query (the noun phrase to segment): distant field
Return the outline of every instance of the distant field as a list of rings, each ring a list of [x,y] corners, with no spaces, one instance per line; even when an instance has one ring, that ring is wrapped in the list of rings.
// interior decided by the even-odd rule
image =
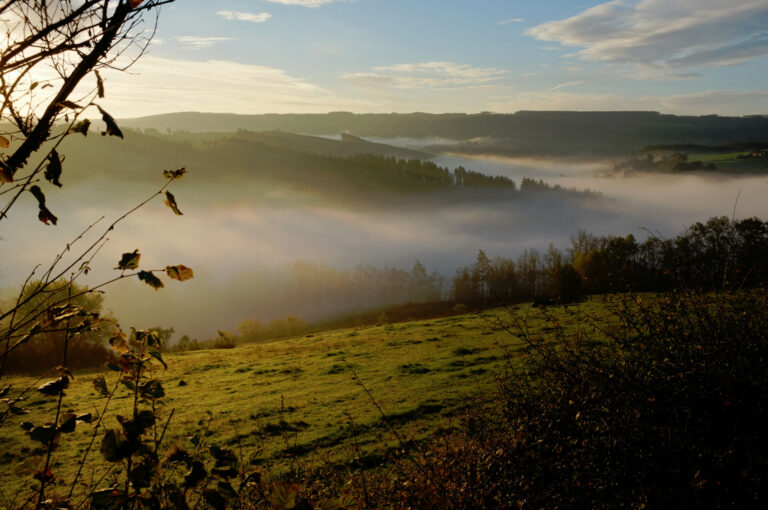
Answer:
[[[732,152],[730,153],[712,153],[690,154],[688,159],[694,161],[699,160],[705,163],[714,163],[719,171],[739,173],[742,172],[768,172],[768,166],[765,160],[755,159],[738,159],[738,156],[745,154],[744,152]]]
[[[226,350],[199,351],[165,355],[169,368],[160,375],[166,390],[167,411],[176,409],[164,445],[185,444],[211,414],[209,442],[234,446],[253,464],[271,467],[277,472],[287,468],[293,458],[313,463],[346,461],[352,453],[349,438],[350,422],[354,422],[358,442],[365,451],[396,444],[377,410],[355,380],[348,366],[352,367],[405,439],[422,439],[457,422],[468,396],[493,389],[495,376],[503,366],[505,349],[515,353],[522,344],[493,322],[509,317],[505,311],[496,310],[482,314],[346,329],[261,344],[249,344]],[[0,476],[5,482],[0,489],[5,497],[31,481],[36,446],[18,426],[24,419],[40,425],[53,407],[54,401],[33,391],[25,404],[33,413],[16,419],[0,428]],[[81,424],[73,434],[64,435],[64,446],[55,453],[54,473],[64,480],[72,480],[77,460],[92,436],[92,426]],[[97,396],[91,384],[94,374],[78,374],[66,394],[64,407],[80,412],[96,412],[103,407],[103,398]],[[603,308],[597,300],[576,306],[549,308],[564,324],[577,313],[600,313]],[[548,327],[539,310],[523,305],[515,308],[517,315],[526,316],[533,335],[544,332]],[[86,482],[99,477],[105,467],[98,450],[101,432],[83,475]],[[106,427],[118,427],[114,414],[130,414],[126,389],[114,403],[105,420]],[[33,379],[16,377],[8,381],[17,389],[35,383]],[[114,384],[116,373],[108,372],[108,383]]]

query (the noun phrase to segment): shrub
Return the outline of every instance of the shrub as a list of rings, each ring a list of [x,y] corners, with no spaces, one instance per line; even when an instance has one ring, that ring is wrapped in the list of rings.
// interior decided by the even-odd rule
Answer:
[[[612,319],[590,320],[573,335],[568,335],[553,316],[551,337],[530,338],[523,322],[509,325],[530,346],[523,358],[514,353],[492,401],[472,405],[459,433],[429,445],[416,466],[400,464],[406,483],[390,484],[383,499],[397,507],[434,508],[448,505],[453,508],[764,508],[768,486],[768,403],[768,370],[768,300],[763,290],[713,294],[676,291],[654,299],[627,295],[611,298]]]

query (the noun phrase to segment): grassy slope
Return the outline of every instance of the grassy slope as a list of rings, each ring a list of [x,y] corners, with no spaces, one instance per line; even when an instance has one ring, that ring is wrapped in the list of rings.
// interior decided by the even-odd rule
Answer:
[[[262,446],[264,450],[253,462],[282,469],[287,463],[286,450],[303,459],[347,460],[352,450],[347,439],[350,419],[364,427],[358,439],[365,450],[394,442],[379,414],[344,362],[349,362],[406,439],[422,439],[453,422],[467,396],[493,388],[493,376],[503,365],[504,346],[514,349],[521,344],[492,322],[506,313],[497,309],[481,316],[466,315],[436,319],[338,330],[263,344],[242,345],[230,350],[199,351],[165,356],[170,368],[159,375],[165,384],[167,409],[176,409],[164,446],[180,443],[200,429],[200,421],[212,412],[210,443],[238,444],[237,437],[247,459]],[[22,467],[36,446],[18,426],[19,421],[44,422],[55,403],[33,391],[26,405],[33,413],[0,427],[0,477],[7,482],[0,488],[6,496],[31,480],[30,461],[25,472]],[[65,480],[71,480],[76,461],[92,435],[92,426],[80,424],[76,432],[64,437],[66,447],[55,453],[54,473]],[[65,408],[72,406],[78,413],[102,409],[103,399],[97,396],[90,382],[94,374],[79,374],[66,394]],[[115,414],[129,414],[129,400],[124,389],[104,419],[107,427],[116,427]],[[83,475],[87,480],[104,469],[98,450],[100,434]],[[529,314],[533,333],[547,326],[538,311],[521,305],[519,313]],[[600,313],[601,305],[595,301],[568,308],[569,312]],[[280,429],[281,405],[285,408],[284,419],[294,429],[283,435]],[[33,383],[33,379],[17,378],[11,381],[17,389]],[[114,373],[109,373],[108,382],[116,381]]]

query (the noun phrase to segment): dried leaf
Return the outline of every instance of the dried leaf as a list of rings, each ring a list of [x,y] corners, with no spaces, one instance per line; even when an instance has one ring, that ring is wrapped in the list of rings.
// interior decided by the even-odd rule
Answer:
[[[0,136],[0,148],[8,148],[10,144],[10,140],[7,138],[1,135]]]
[[[105,95],[104,84],[102,79],[98,71],[99,70],[94,70],[95,75],[97,80],[97,93],[99,98],[103,98]]]
[[[163,361],[162,354],[156,349],[150,348],[149,350],[149,354],[156,359],[163,365],[164,369],[167,369],[168,367],[164,360]]]
[[[123,253],[117,267],[113,269],[126,270],[137,269],[139,265],[140,258],[141,256],[138,249],[137,249],[132,252]]]
[[[69,385],[69,379],[67,376],[63,376],[55,380],[45,383],[38,387],[36,390],[45,395],[52,396],[57,396],[63,392]]]
[[[61,158],[54,148],[48,156],[48,164],[44,173],[45,179],[58,187],[63,187],[59,180],[62,173]]]
[[[12,182],[14,174],[11,169],[0,160],[0,183]]]
[[[28,432],[31,440],[45,444],[50,443],[50,441],[59,435],[58,430],[51,424],[48,425],[35,427]]]
[[[157,290],[164,287],[164,285],[161,280],[157,277],[151,272],[147,271],[142,271],[138,273],[138,278]]]
[[[89,119],[84,119],[74,124],[69,130],[69,133],[80,133],[87,137],[88,132],[91,122]]]
[[[35,197],[38,202],[39,205],[44,206],[46,202],[46,200],[45,196],[37,185],[33,185],[29,190],[31,194]]]
[[[166,197],[165,204],[170,208],[171,208],[176,215],[180,215],[184,214],[179,210],[174,195],[169,191],[165,192]]]
[[[176,180],[181,178],[186,172],[186,168],[183,167],[175,170],[163,170],[163,176],[171,180]]]
[[[59,424],[59,430],[63,433],[71,433],[75,431],[77,419],[75,414],[71,413],[63,413],[60,418]]]
[[[121,429],[108,429],[105,434],[101,442],[100,451],[105,459],[110,462],[119,462],[130,455],[132,453],[130,444],[127,438]]]
[[[144,398],[152,399],[152,400],[161,398],[165,396],[164,389],[161,382],[158,380],[151,380],[140,384],[139,389],[140,395]]]
[[[174,266],[167,266],[166,271],[167,275],[172,279],[180,281],[185,281],[194,277],[194,273],[192,269],[186,266],[182,265],[178,265]]]
[[[194,487],[200,483],[206,476],[207,472],[202,462],[198,461],[193,461],[190,471],[185,474],[184,479],[184,486],[188,488]]]
[[[118,329],[109,339],[109,343],[113,349],[122,354],[126,353],[130,350],[130,346],[128,345],[127,338],[124,332]]]
[[[39,212],[38,217],[40,221],[46,224],[52,223],[55,226],[57,222],[56,216],[52,214],[46,205],[46,200],[45,196],[41,190],[37,185],[33,185],[29,190],[34,196],[38,202],[39,208]]]
[[[122,139],[123,138],[123,134],[117,125],[113,117],[104,110],[99,106],[97,105],[98,110],[102,114],[102,118],[105,123],[107,128],[106,132],[103,132],[102,135],[116,136]]]
[[[56,225],[58,218],[54,215],[51,212],[46,206],[42,206],[38,214],[38,219],[42,222],[47,225],[51,224]]]
[[[91,424],[94,418],[94,417],[92,413],[82,413],[84,414],[80,414],[76,415],[76,420],[82,422]]]

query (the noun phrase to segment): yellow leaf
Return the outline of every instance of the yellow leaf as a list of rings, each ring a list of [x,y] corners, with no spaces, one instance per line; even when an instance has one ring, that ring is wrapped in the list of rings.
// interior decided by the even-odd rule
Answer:
[[[194,278],[194,273],[192,269],[186,266],[182,265],[177,265],[175,266],[167,266],[166,271],[167,275],[172,279],[183,281]]]

